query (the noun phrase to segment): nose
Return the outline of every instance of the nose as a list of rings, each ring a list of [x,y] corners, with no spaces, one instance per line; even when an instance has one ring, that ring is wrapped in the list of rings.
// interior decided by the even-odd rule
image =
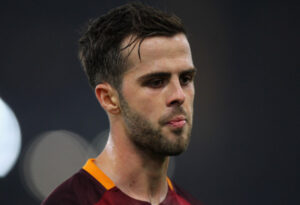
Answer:
[[[177,79],[177,80],[169,85],[170,86],[167,92],[168,93],[167,104],[168,107],[173,106],[179,106],[183,104],[185,100],[185,96],[186,97],[183,89],[179,81],[179,79]]]

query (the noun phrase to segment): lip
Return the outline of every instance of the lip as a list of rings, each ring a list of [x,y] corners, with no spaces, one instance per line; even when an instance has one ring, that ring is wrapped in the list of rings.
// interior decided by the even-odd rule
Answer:
[[[186,118],[183,116],[177,116],[173,118],[167,122],[167,125],[172,127],[175,128],[182,128],[186,123]]]

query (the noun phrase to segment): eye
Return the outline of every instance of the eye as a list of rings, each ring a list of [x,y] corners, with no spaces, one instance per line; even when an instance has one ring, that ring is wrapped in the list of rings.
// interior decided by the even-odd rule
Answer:
[[[155,79],[151,79],[147,81],[146,82],[144,85],[152,88],[159,88],[163,87],[166,83],[166,79],[162,78],[153,78]]]
[[[180,81],[181,85],[185,86],[186,85],[187,85],[193,81],[193,79],[194,75],[190,74],[182,74],[184,75],[180,76]]]

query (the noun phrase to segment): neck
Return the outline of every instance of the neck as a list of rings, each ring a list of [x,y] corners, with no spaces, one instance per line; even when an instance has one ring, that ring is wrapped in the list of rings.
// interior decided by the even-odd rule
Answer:
[[[147,201],[153,204],[159,204],[166,196],[168,191],[168,187],[166,179],[167,175],[167,170],[169,161],[169,157],[156,155],[148,153],[146,153],[138,148],[129,140],[127,136],[118,134],[111,132],[106,146],[103,151],[96,159],[96,164],[115,184],[120,190],[129,196],[138,200]]]

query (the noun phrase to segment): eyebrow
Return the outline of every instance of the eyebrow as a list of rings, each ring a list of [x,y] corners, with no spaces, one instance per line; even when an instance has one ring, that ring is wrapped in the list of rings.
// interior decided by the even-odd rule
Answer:
[[[190,74],[188,73],[193,74],[194,74],[198,71],[197,70],[196,68],[193,68],[180,72],[180,75],[185,74]]]
[[[154,78],[168,78],[172,75],[171,74],[170,72],[152,72],[154,73],[149,73],[142,76],[137,79],[139,80],[137,81],[142,82],[149,79]],[[190,68],[192,69],[185,70],[181,72],[180,71],[180,75],[184,74],[193,73],[193,75],[196,71],[196,68]]]
[[[154,73],[149,73],[142,76],[138,78],[139,83],[140,82],[143,82],[153,78],[168,78],[172,75],[168,72],[156,72]]]

